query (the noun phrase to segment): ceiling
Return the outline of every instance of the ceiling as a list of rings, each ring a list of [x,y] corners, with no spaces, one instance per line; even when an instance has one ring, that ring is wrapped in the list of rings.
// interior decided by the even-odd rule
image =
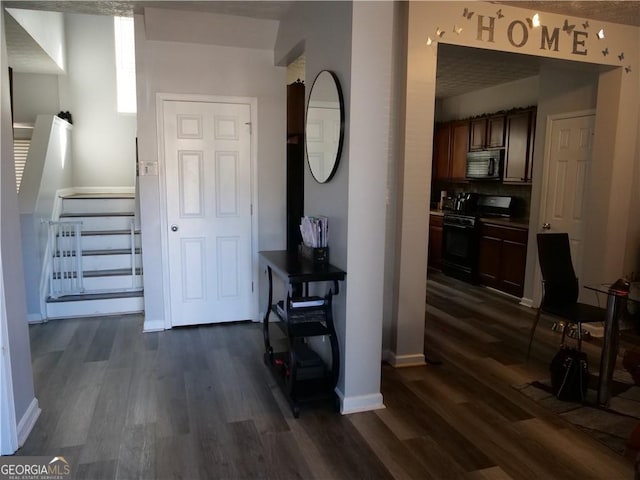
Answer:
[[[436,97],[445,98],[533,76],[539,72],[541,59],[535,56],[439,44]],[[8,8],[21,8],[76,13],[126,16],[141,12],[144,7],[154,7],[208,12],[276,20],[283,19],[295,1],[125,1],[45,1],[31,0],[27,1],[5,0],[4,5]],[[499,1],[490,2],[558,14],[574,16],[636,26],[640,26],[640,1]],[[18,38],[14,28],[7,30],[7,43],[10,50],[13,43],[25,40]],[[23,51],[22,57],[29,56]]]

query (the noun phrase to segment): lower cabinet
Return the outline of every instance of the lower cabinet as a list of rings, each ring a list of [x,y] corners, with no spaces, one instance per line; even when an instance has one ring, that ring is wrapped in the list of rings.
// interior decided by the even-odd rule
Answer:
[[[443,225],[443,217],[439,215],[430,215],[429,222],[429,233],[428,256],[428,266],[440,270],[442,269],[442,259]]]
[[[480,283],[516,296],[521,297],[523,292],[526,264],[528,229],[524,228],[493,224],[482,221],[480,228],[480,238],[478,274]]]

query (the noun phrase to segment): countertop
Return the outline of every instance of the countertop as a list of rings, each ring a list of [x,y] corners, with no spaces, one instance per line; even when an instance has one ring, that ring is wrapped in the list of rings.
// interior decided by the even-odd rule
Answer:
[[[529,229],[529,219],[520,217],[516,218],[490,217],[480,217],[480,221],[487,224],[491,224],[511,227],[518,228],[522,228]],[[443,216],[445,212],[442,210],[430,209],[430,215],[439,216]]]

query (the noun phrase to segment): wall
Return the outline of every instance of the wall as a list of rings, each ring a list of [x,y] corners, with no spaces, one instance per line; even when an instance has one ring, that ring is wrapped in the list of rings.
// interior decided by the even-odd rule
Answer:
[[[589,281],[611,281],[637,262],[637,246],[625,244],[629,238],[631,214],[640,207],[633,200],[632,191],[640,186],[638,179],[633,177],[640,153],[635,150],[637,145],[639,97],[639,28],[593,21],[590,32],[580,32],[585,19],[544,13],[542,24],[558,32],[558,49],[540,47],[543,29],[529,29],[525,21],[535,12],[505,5],[501,6],[502,17],[498,18],[495,6],[488,2],[410,2],[409,7],[407,112],[407,129],[404,164],[404,197],[413,200],[413,209],[424,214],[428,208],[434,110],[433,104],[438,42],[528,54],[557,59],[613,66],[611,70],[602,72],[599,79],[594,158],[604,159],[594,172],[589,198],[589,230],[600,233],[594,244],[592,262]],[[411,264],[402,263],[399,284],[402,295],[398,315],[398,324],[406,323],[406,330],[421,338],[424,323],[418,312],[424,312],[426,257],[424,252],[427,235],[427,224],[403,213],[400,236],[413,240],[401,243],[401,254],[414,260]],[[462,28],[458,35],[445,31],[442,37],[436,33],[444,24]],[[600,42],[594,34],[595,25],[607,31],[606,39]],[[624,52],[626,59],[622,65],[616,55],[603,55],[604,47],[611,52]],[[564,21],[577,26],[570,36],[561,32]],[[475,12],[472,17],[463,15],[465,9]],[[510,37],[509,32],[518,32],[519,37]]]
[[[0,165],[0,260],[2,264],[1,272],[3,276],[4,293],[0,299],[0,306],[7,315],[0,315],[0,322],[6,318],[9,350],[8,360],[11,370],[16,421],[23,426],[31,411],[33,422],[37,416],[37,402],[34,391],[29,338],[26,318],[25,301],[25,291],[17,197],[15,186],[15,174],[13,160],[13,145],[11,127],[7,54],[4,30],[4,17],[0,15],[0,71],[0,156],[1,160]],[[27,423],[27,431],[18,431],[18,435],[25,435],[33,424]]]
[[[535,235],[539,232],[541,204],[545,201],[542,196],[547,120],[550,115],[562,113],[582,111],[596,108],[598,84],[598,73],[594,71],[582,70],[577,71],[569,64],[561,65],[554,63],[542,63],[540,77],[540,92],[538,104],[533,163],[533,180],[531,198],[529,243],[525,283],[523,297],[526,302],[532,298],[534,306],[538,304],[540,292],[534,293],[538,286],[535,274],[537,266],[537,252]],[[599,161],[595,157],[592,163]]]
[[[345,106],[345,141],[339,167],[334,178],[327,184],[316,184],[307,168],[305,172],[305,214],[327,214],[330,224],[331,262],[347,271],[347,279],[335,303],[334,313],[341,351],[342,364],[337,389],[344,413],[381,407],[380,382],[380,368],[384,301],[385,243],[389,160],[393,155],[391,127],[395,110],[391,111],[392,93],[399,85],[392,85],[392,79],[397,80],[393,71],[394,19],[401,6],[391,2],[298,2],[281,23],[275,54],[276,63],[285,64],[293,60],[304,50],[307,84],[323,69],[334,70],[342,86]]]
[[[258,126],[254,131],[258,136],[258,171],[253,173],[258,185],[258,249],[263,250],[285,249],[285,218],[286,68],[273,66],[273,51],[266,50],[166,41],[151,41],[146,38],[144,15],[135,16],[136,39],[136,65],[138,100],[139,161],[144,162],[158,162],[158,150],[156,128],[156,93],[179,93],[258,97]],[[160,198],[164,193],[160,191],[157,175],[139,176],[139,183],[145,298],[145,328],[165,328],[165,314],[163,303],[157,299],[163,299],[161,237]],[[156,10],[155,15],[172,17],[173,13],[168,10]]]
[[[59,77],[60,89],[60,109],[72,112],[74,127],[72,145],[72,156],[74,164],[74,186],[85,187],[133,186],[135,178],[135,153],[136,119],[135,115],[116,113],[116,79],[113,17],[104,16],[65,14],[67,42],[67,75]]]
[[[517,107],[525,107],[538,104],[539,77],[535,76],[487,88],[473,92],[443,99],[437,101],[438,106],[437,110],[436,121],[441,122],[470,118],[475,116],[492,113]]]
[[[64,15],[58,12],[28,10],[11,8],[7,9],[9,13],[36,42],[49,57],[55,62],[61,73],[66,70],[66,53],[65,30]]]
[[[57,191],[72,186],[72,166],[70,149],[72,126],[66,121],[51,115],[39,115],[36,122],[29,154],[18,199],[20,216],[24,263],[28,319],[33,320],[41,320],[40,301],[40,282],[48,235],[46,222],[52,219]]]
[[[14,72],[13,79],[14,122],[34,125],[39,114],[44,114],[55,115],[60,111],[58,75],[36,74]]]

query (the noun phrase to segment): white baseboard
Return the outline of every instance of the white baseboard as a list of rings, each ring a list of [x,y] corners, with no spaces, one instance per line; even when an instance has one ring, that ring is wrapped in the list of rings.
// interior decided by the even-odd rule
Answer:
[[[383,402],[383,398],[381,393],[349,397],[345,397],[343,393],[336,387],[335,392],[338,396],[340,400],[340,411],[343,415],[368,411],[382,409],[386,408]]]
[[[145,318],[143,329],[143,333],[156,332],[165,330],[165,323],[163,319],[153,320],[149,320]]]
[[[383,353],[383,360],[387,363],[394,367],[400,367],[419,366],[426,365],[426,362],[424,354],[400,355],[396,355],[394,351],[389,350],[385,350]]]
[[[36,313],[32,314],[27,314],[27,320],[29,324],[33,324],[44,323],[45,321],[40,313]]]
[[[522,299],[521,297],[520,305],[522,305],[530,308],[534,308],[533,304],[533,300],[528,298],[523,297]]]
[[[39,407],[37,398],[34,398],[23,416],[18,423],[17,428],[18,443],[19,447],[23,446],[41,413],[41,409]]]

